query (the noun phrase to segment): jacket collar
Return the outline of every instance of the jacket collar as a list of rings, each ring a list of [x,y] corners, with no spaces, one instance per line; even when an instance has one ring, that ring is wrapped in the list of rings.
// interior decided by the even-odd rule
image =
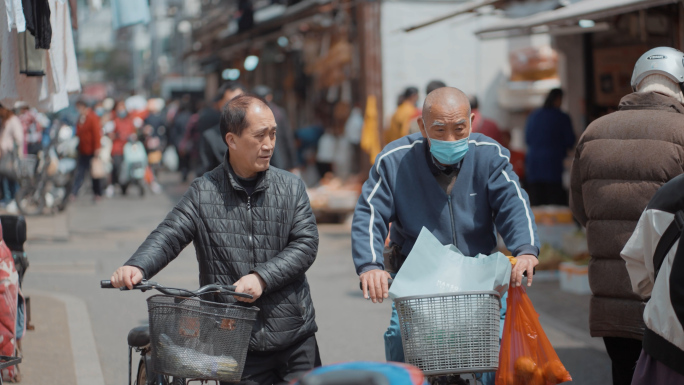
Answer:
[[[226,150],[224,156],[223,167],[229,181],[233,189],[247,193],[243,186],[235,179],[234,175],[234,171],[229,161],[229,150]],[[259,179],[255,188],[254,191],[255,192],[261,191],[267,189],[271,179],[270,174],[270,168],[265,171],[258,174]]]
[[[675,98],[654,92],[648,92],[644,93],[636,92],[625,96],[621,100],[618,108],[620,111],[629,110],[655,110],[666,111],[674,113],[684,114],[684,106]]]

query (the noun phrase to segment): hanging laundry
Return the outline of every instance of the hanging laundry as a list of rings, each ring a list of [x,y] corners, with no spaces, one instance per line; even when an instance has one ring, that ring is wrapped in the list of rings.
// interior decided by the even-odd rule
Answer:
[[[22,0],[23,8],[26,24],[26,29],[32,33],[35,38],[35,49],[49,49],[50,47],[52,36],[52,27],[50,23],[50,15],[51,17],[50,7],[47,0]]]
[[[51,11],[51,23],[53,27],[53,36],[51,48],[49,52],[51,70],[54,78],[58,79],[56,92],[52,94],[50,98],[42,102],[38,109],[45,111],[58,111],[69,106],[68,95],[81,92],[81,87],[79,75],[70,15],[68,4],[63,0],[49,0]]]
[[[150,11],[148,1],[134,0],[111,0],[112,16],[113,29],[117,30],[123,27],[143,23],[148,23],[150,20]]]
[[[0,68],[0,103],[11,105],[18,101],[23,101],[41,111],[56,112],[69,106],[69,94],[81,91],[77,65],[68,5],[60,0],[48,0],[51,15],[50,20],[53,31],[51,48],[47,51],[45,77],[28,77],[20,73],[20,69],[17,30],[8,28],[6,18],[0,16],[0,37],[1,55],[4,59]],[[6,12],[6,3],[0,1],[0,15]]]
[[[25,18],[22,7],[22,0],[4,0],[6,10],[5,11],[7,15],[7,27],[9,32],[15,26],[18,32],[24,32],[26,29],[26,23]]]
[[[70,14],[72,27],[74,30],[78,30],[78,5],[77,0],[69,0]]]
[[[28,31],[17,34],[18,40],[18,47],[19,65],[20,73],[29,76],[45,76],[46,60],[46,55],[47,51],[43,49],[35,49],[35,37]]]

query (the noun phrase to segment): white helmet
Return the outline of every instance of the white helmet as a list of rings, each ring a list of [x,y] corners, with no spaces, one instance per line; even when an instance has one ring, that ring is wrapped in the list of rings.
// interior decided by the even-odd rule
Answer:
[[[659,47],[650,50],[643,54],[638,60],[635,65],[633,74],[631,80],[632,89],[635,91],[640,82],[646,77],[653,74],[658,74],[666,76],[681,87],[684,80],[684,53],[676,49],[668,47]]]

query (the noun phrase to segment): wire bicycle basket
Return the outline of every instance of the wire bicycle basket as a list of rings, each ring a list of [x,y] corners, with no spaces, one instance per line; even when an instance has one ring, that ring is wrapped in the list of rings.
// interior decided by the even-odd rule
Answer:
[[[500,294],[495,291],[480,291],[404,297],[394,299],[398,314],[405,358],[405,362],[418,367],[427,375],[457,374],[496,371],[498,367],[500,318]]]
[[[16,168],[17,176],[20,178],[25,178],[29,179],[33,177],[35,173],[38,162],[38,159],[36,155],[27,154],[21,159],[17,160]]]
[[[241,379],[252,329],[259,309],[255,307],[248,307],[232,304],[211,302],[198,299],[155,294],[147,299],[148,307],[153,368],[155,372],[175,377],[236,382]]]

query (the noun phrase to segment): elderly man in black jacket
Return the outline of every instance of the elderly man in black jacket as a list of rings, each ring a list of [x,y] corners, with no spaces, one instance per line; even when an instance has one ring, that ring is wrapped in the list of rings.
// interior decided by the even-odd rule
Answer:
[[[151,278],[176,257],[189,242],[194,242],[199,264],[200,285],[215,283],[236,286],[236,291],[251,294],[254,300],[221,296],[223,302],[243,301],[254,303],[260,310],[251,338],[243,378],[243,384],[270,384],[287,383],[298,374],[321,365],[315,335],[316,329],[315,314],[305,273],[315,260],[318,246],[318,231],[303,182],[292,174],[269,166],[276,139],[276,123],[272,112],[263,100],[253,96],[243,95],[232,100],[223,108],[220,126],[223,139],[228,147],[223,164],[194,181],[181,200],[127,262],[112,275],[112,282],[115,287],[130,287],[145,278]]]

